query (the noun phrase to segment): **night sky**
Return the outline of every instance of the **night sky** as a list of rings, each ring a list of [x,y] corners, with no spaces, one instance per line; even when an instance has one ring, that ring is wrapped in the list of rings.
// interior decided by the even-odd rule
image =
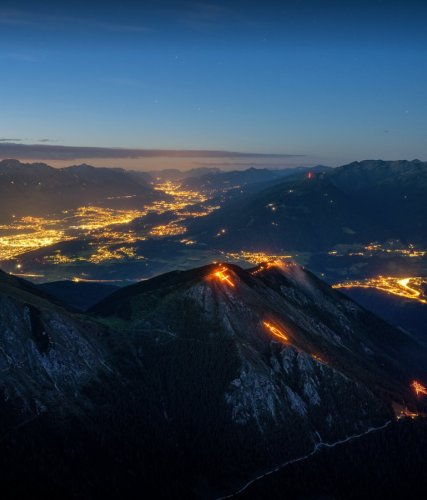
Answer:
[[[149,2],[50,2],[0,1],[0,141],[32,144],[134,148],[201,149],[297,155],[283,158],[283,164],[323,163],[332,165],[368,158],[399,159],[427,158],[427,31],[425,24],[427,9],[422,2],[362,1],[307,1]]]

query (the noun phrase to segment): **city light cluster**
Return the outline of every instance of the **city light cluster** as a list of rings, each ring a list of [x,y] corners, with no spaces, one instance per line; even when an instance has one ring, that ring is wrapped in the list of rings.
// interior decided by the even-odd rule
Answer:
[[[0,262],[15,259],[31,251],[73,240],[85,242],[95,249],[91,252],[77,248],[75,252],[55,249],[43,258],[46,263],[64,265],[84,261],[96,264],[105,261],[128,259],[141,259],[134,245],[150,237],[158,238],[179,236],[186,233],[186,227],[182,223],[186,220],[207,215],[220,207],[216,206],[197,206],[208,199],[205,194],[195,191],[181,188],[180,183],[168,182],[153,185],[156,190],[164,192],[170,199],[150,202],[138,209],[120,209],[97,206],[85,206],[42,217],[29,216],[18,218],[13,218],[9,224],[0,225]],[[169,211],[175,216],[169,223],[145,229],[138,229],[128,226],[134,221],[151,213],[162,214]],[[126,199],[133,198],[134,194],[106,199]],[[195,244],[193,240],[186,240],[184,244]]]
[[[341,289],[362,288],[369,288],[382,291],[394,295],[419,302],[427,305],[427,298],[424,292],[424,288],[427,284],[427,279],[422,277],[408,277],[404,278],[396,277],[387,277],[379,276],[379,277],[356,281],[348,281],[341,283],[334,284],[333,288]]]

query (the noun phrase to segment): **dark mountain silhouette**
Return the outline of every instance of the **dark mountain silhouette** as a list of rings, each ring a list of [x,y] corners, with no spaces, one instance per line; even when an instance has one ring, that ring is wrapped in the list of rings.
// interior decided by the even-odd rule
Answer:
[[[84,311],[88,309],[118,289],[118,287],[110,284],[68,281],[64,281],[50,282],[37,285],[38,288],[53,297],[68,305],[70,307],[77,310]]]
[[[221,249],[248,249],[270,251],[294,250],[316,252],[329,250],[338,244],[365,243],[399,238],[403,243],[427,244],[426,222],[427,218],[427,163],[415,160],[394,162],[376,161],[358,162],[319,174],[308,175],[303,179],[299,178],[285,179],[262,191],[248,194],[230,202],[207,217],[196,221],[190,226],[189,233],[198,240]]]
[[[291,177],[300,176],[308,172],[325,172],[331,169],[330,167],[321,166],[317,166],[312,168],[307,167],[285,168],[287,169],[250,168],[245,170],[237,171],[223,172],[219,171],[198,176],[189,176],[184,180],[183,184],[190,189],[219,191],[226,189],[239,189],[251,186],[255,189],[254,185],[257,185],[256,189],[260,189],[263,187],[268,187],[269,184],[284,178]]]
[[[160,170],[148,171],[148,175],[153,179],[177,181],[183,181],[188,178],[197,178],[206,175],[214,174],[218,174],[222,171],[216,167],[198,167],[192,169],[186,170],[172,169],[164,169]]]
[[[426,344],[427,342],[427,305],[418,302],[371,289],[352,288],[343,290],[345,294],[364,307],[385,320],[389,323],[409,333],[420,342]]]
[[[54,168],[42,163],[25,164],[15,160],[2,160],[0,164],[0,210],[2,219],[8,220],[12,215],[38,215],[77,207],[86,204],[100,204],[112,206],[118,203],[113,200],[117,197],[134,196],[127,202],[141,205],[152,200],[161,198],[160,192],[155,191],[149,183],[146,174],[119,169],[105,168],[97,168],[87,165],[81,165],[58,169]],[[124,206],[126,202],[122,199],[119,205]]]

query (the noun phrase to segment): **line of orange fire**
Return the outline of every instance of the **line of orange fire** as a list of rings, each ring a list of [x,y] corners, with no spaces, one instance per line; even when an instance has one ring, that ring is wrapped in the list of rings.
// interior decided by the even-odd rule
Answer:
[[[270,323],[266,321],[264,321],[263,324],[273,335],[281,339],[282,340],[288,341],[289,340],[287,336],[281,330]]]
[[[274,261],[268,261],[260,264],[256,270],[252,272],[252,274],[256,274],[260,272],[271,268],[276,266],[276,262]]]
[[[416,392],[417,396],[421,394],[422,395],[427,395],[427,388],[425,387],[417,381],[413,381],[411,385],[411,386],[414,390]]]
[[[214,273],[214,274],[219,280],[228,284],[229,286],[234,287],[235,287],[235,285],[231,279],[230,276],[225,273],[225,270],[220,270]]]
[[[287,342],[290,340],[285,333],[280,329],[267,321],[263,321],[263,325],[268,329],[271,334],[283,341]],[[235,287],[235,285],[228,274],[226,274],[227,270],[223,268],[215,272],[214,275],[217,278],[222,282],[227,283],[230,287]],[[417,395],[427,395],[427,388],[425,387],[417,381],[413,381],[411,385]],[[313,358],[320,362],[324,363],[324,361],[321,357],[317,355],[313,355]],[[276,263],[265,263],[265,265],[269,267],[274,265]],[[262,268],[258,270],[255,272],[259,272]]]

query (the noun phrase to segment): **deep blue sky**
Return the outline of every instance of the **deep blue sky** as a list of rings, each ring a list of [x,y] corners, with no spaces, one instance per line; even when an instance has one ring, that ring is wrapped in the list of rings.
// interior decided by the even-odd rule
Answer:
[[[425,25],[427,10],[420,1],[301,1],[157,2],[69,2],[9,2],[0,0],[0,139],[19,139],[27,143],[47,140],[53,144],[139,148],[212,149],[307,155],[307,161],[334,164],[365,158],[427,158],[427,32]]]

